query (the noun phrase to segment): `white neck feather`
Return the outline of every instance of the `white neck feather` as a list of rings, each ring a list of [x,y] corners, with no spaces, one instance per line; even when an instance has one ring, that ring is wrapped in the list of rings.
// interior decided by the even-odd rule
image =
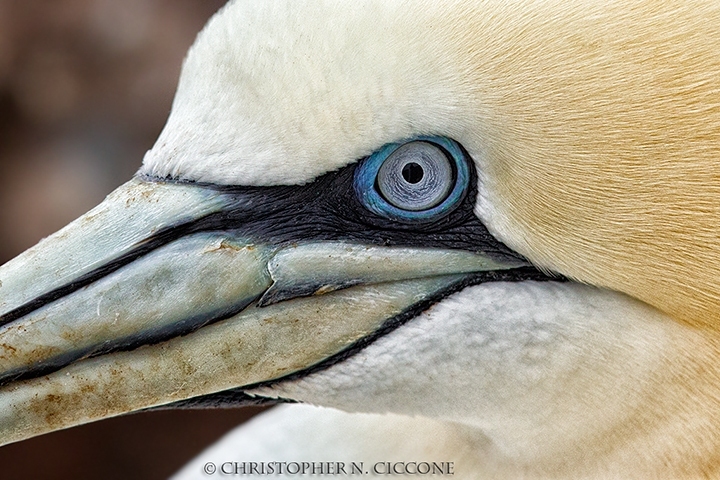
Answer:
[[[648,469],[672,449],[672,436],[683,437],[668,421],[676,412],[658,407],[667,401],[679,398],[677,377],[684,374],[683,359],[671,354],[703,347],[701,335],[650,307],[621,294],[572,283],[490,283],[468,288],[454,295],[340,364],[302,379],[259,390],[259,394],[284,397],[352,412],[389,413],[427,417],[464,424],[476,430],[479,439],[488,439],[478,456],[506,465],[560,474],[565,469],[574,474],[613,470],[631,464]],[[695,413],[696,424],[703,422]]]

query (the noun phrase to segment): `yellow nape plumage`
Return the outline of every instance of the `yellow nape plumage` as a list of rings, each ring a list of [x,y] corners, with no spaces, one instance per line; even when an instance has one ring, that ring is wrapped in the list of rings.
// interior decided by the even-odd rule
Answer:
[[[508,243],[543,266],[583,282],[625,292],[663,310],[679,320],[714,329],[720,327],[720,238],[718,231],[720,205],[720,29],[712,27],[720,21],[720,4],[712,1],[657,2],[652,1],[566,2],[489,3],[474,11],[471,31],[475,41],[460,43],[473,64],[469,71],[483,108],[478,110],[487,130],[487,189],[494,211],[482,212],[493,230]]]

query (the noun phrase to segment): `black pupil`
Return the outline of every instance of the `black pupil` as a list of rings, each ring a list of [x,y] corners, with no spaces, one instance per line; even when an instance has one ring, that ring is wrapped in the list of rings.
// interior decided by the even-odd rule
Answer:
[[[408,183],[412,184],[416,184],[422,180],[424,173],[423,168],[419,164],[412,162],[405,164],[402,170],[402,176]]]

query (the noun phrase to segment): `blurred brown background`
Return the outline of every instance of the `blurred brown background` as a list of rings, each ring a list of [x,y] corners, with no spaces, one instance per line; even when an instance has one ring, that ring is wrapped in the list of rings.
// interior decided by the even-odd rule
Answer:
[[[104,196],[133,175],[167,119],[183,55],[207,19],[226,1],[222,0],[0,0],[0,265],[100,202]],[[162,479],[170,475],[194,455],[257,410],[245,410],[164,412],[137,414],[72,429],[0,448],[0,479]]]

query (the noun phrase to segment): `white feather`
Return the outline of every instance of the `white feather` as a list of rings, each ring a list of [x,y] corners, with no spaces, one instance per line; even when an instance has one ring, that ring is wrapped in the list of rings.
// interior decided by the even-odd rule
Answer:
[[[152,150],[145,157],[143,172],[163,177],[170,176],[220,184],[257,185],[300,184],[366,156],[384,144],[420,134],[440,133],[460,138],[463,131],[457,117],[467,103],[467,93],[463,93],[462,76],[453,52],[442,39],[449,32],[439,26],[443,9],[430,2],[390,2],[378,0],[359,3],[302,0],[259,3],[235,0],[211,20],[188,54],[169,121]]]
[[[333,461],[363,460],[368,463],[388,461],[456,461],[459,478],[503,477],[515,478],[522,473],[533,477],[607,473],[621,474],[630,462],[653,464],[656,448],[636,439],[657,427],[644,410],[648,402],[656,401],[658,379],[676,374],[683,362],[669,354],[680,343],[691,346],[699,334],[645,305],[621,294],[572,283],[487,283],[460,291],[340,364],[305,378],[258,390],[253,393],[294,399],[363,414],[359,416],[293,406],[261,416],[248,426],[240,428],[184,469],[187,478],[195,478],[203,461],[292,461],[314,459]],[[635,434],[620,441],[614,436],[627,428]]]

